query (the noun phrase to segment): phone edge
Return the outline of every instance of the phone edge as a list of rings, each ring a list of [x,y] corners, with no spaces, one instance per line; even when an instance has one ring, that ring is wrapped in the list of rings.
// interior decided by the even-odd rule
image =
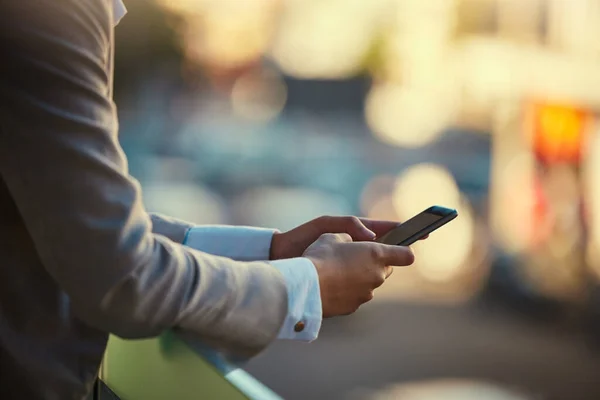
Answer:
[[[455,219],[458,215],[457,211],[453,209],[453,213],[447,215],[438,221],[416,233],[403,241],[394,245],[401,246],[409,246],[413,244],[424,236],[436,230],[440,227]]]

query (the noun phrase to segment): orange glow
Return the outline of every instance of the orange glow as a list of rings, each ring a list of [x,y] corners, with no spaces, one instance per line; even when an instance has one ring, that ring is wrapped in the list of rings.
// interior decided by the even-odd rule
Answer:
[[[579,162],[581,157],[582,147],[585,136],[587,124],[589,120],[589,115],[582,111],[565,106],[544,104],[533,108],[533,144],[536,155],[541,159],[549,163],[562,162]]]

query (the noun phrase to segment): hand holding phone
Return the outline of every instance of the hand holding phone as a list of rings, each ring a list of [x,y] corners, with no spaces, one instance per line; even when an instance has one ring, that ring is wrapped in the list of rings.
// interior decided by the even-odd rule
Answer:
[[[377,242],[391,245],[408,246],[421,239],[457,217],[458,215],[456,210],[438,206],[432,206],[388,232],[380,238],[376,239]]]

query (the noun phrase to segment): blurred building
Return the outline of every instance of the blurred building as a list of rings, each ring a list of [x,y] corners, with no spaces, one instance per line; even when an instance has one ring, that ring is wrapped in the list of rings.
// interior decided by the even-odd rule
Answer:
[[[119,104],[122,142],[128,154],[132,173],[141,180],[147,207],[201,223],[252,224],[287,229],[320,214],[359,214],[374,218],[404,220],[435,203],[457,208],[461,217],[413,248],[418,256],[414,268],[398,270],[378,292],[375,303],[469,305],[476,299],[508,297],[517,310],[545,301],[599,314],[597,283],[600,273],[600,142],[597,135],[600,104],[600,0],[156,0],[128,0],[129,14],[118,27],[116,98]],[[425,398],[455,391],[460,398],[520,398],[517,394],[478,384],[444,385],[392,386],[371,398],[389,398],[400,392],[407,398]],[[528,348],[532,354],[523,358],[506,354],[506,360],[536,360],[535,343],[543,340],[530,331],[532,341],[513,347],[494,336],[495,328],[482,336],[520,354]],[[536,374],[565,372],[556,366],[546,368],[534,362],[522,370],[533,372],[526,378],[535,382]],[[379,322],[395,330],[402,323],[382,317]],[[508,333],[524,338],[525,328]],[[382,344],[374,338],[367,347],[377,348]],[[563,346],[558,340],[542,351]],[[441,353],[445,348],[441,338],[435,340]],[[447,363],[462,365],[459,355]],[[552,307],[551,320],[558,321],[558,313]],[[388,351],[378,348],[380,359]],[[502,369],[491,366],[485,373]]]

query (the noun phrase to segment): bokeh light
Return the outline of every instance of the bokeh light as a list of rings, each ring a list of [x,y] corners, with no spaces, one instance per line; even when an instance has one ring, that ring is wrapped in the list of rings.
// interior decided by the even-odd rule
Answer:
[[[585,160],[583,172],[584,184],[584,190],[586,198],[586,213],[589,235],[587,246],[587,259],[589,267],[599,281],[600,279],[600,211],[597,205],[600,204],[600,125],[596,122],[593,128],[593,134],[589,143],[588,153]]]
[[[394,198],[394,203],[398,212],[403,219],[408,219],[432,205],[440,205],[452,208],[458,208],[460,201],[460,195],[455,180],[451,174],[445,167],[434,164],[425,163],[412,166],[405,170],[397,179],[393,194]]]
[[[440,136],[443,131],[455,117],[457,104],[451,93],[427,90],[420,90],[393,83],[384,83],[373,86],[366,100],[366,119],[375,136],[386,143],[407,147],[419,147],[430,143]]]
[[[235,115],[254,121],[261,122],[267,122],[275,118],[281,111],[285,104],[287,96],[287,87],[281,76],[277,71],[270,69],[265,69],[258,71],[252,71],[244,74],[237,78],[233,86],[231,93],[231,104]]]
[[[145,206],[149,211],[163,214],[198,224],[222,224],[227,222],[227,211],[222,198],[207,188],[201,186],[186,183],[160,182],[156,182],[143,185],[143,197]]]
[[[576,108],[569,106],[553,104],[542,104],[531,107],[532,118],[533,122],[532,143],[536,153],[539,157],[549,162],[555,163],[560,162],[579,162],[581,154],[588,132],[589,117],[588,113]]]
[[[457,3],[453,0],[432,0],[426,1],[405,0],[392,2],[387,20],[390,26],[383,32],[384,42],[382,47],[383,75],[387,80],[403,83],[408,86],[435,90],[441,84],[453,83],[452,76],[454,72],[448,58],[451,53],[454,28],[456,21],[454,9]]]
[[[534,232],[534,221],[536,217],[536,208],[544,207],[540,194],[534,182],[534,158],[529,152],[514,157],[501,169],[495,182],[497,198],[494,204],[497,216],[492,221],[492,227],[499,243],[507,252],[518,253],[530,247],[534,239],[534,234],[540,237],[546,234],[543,227],[538,225]]]
[[[267,49],[273,33],[278,0],[233,1],[229,0],[203,0],[199,1],[191,0],[162,0],[161,2],[169,9],[185,18],[183,34],[185,52],[189,59],[206,67],[216,69],[230,69],[242,67],[257,60]]]
[[[285,230],[291,229],[307,221],[322,215],[346,215],[351,214],[351,208],[346,199],[342,197],[329,194],[319,190],[303,188],[261,187],[249,191],[238,197],[234,204],[234,210],[243,218],[244,224],[269,227]]]
[[[364,187],[361,194],[360,203],[362,214],[375,219],[397,220],[398,216],[395,210],[391,195],[391,191],[395,183],[396,178],[392,175],[379,175],[370,179]]]
[[[350,317],[327,322],[316,348],[268,351],[260,379],[287,398],[342,398],[357,387],[389,387],[373,398],[443,398],[513,400],[525,398],[502,389],[496,382],[521,385],[545,398],[584,398],[598,388],[592,352],[579,350],[585,327],[597,325],[600,278],[600,131],[596,125],[588,135],[579,128],[597,123],[600,106],[600,0],[157,0],[183,18],[164,17],[164,28],[136,8],[136,0],[126,0],[130,17],[140,16],[122,39],[117,64],[127,62],[131,77],[116,74],[128,94],[118,101],[127,154],[138,153],[131,172],[142,180],[148,209],[195,222],[263,226],[287,230],[320,215],[361,214],[370,218],[403,221],[435,204],[457,208],[460,217],[412,246],[417,259],[413,266],[394,269],[394,274],[375,292],[375,300]],[[443,369],[476,381],[427,381]],[[525,315],[550,315],[543,328]],[[317,364],[332,373],[325,381]],[[403,354],[398,364],[390,347]],[[578,215],[580,203],[585,202],[585,216]],[[165,169],[164,158],[178,159]],[[148,163],[139,161],[149,154],[155,156]],[[586,191],[580,193],[583,169]],[[154,1],[137,0],[139,8]],[[485,355],[482,348],[501,350]],[[117,30],[125,28],[129,18],[125,18]],[[431,333],[444,332],[442,340]],[[173,35],[168,24],[182,35]]]
[[[450,173],[444,167],[433,164],[419,164],[408,169],[399,176],[394,189],[393,198],[394,204],[401,219],[406,220],[417,214],[432,205],[438,205],[457,209],[459,217],[442,228],[431,234],[426,241],[418,242],[413,245],[418,265],[416,269],[429,281],[447,281],[458,276],[465,265],[472,248],[474,240],[474,223],[473,214],[467,201],[463,199],[454,179]]]
[[[407,400],[436,400],[442,398],[450,400],[531,400],[532,398],[516,391],[502,386],[486,382],[463,380],[448,380],[431,380],[415,383],[401,383],[393,385],[380,391],[364,397],[364,400],[394,400],[398,399]]]
[[[395,209],[393,199],[391,195],[383,195],[372,203],[371,202],[365,214],[368,218],[379,220],[400,221],[401,219]]]
[[[346,78],[356,74],[360,71],[374,38],[374,33],[377,26],[377,16],[383,1],[343,0],[291,0],[285,2],[285,9],[270,54],[286,74],[299,78],[310,79],[335,79]]]
[[[210,3],[210,0],[158,0],[158,2],[164,6],[168,10],[175,13],[185,15],[192,15],[199,14],[206,10],[208,3]]]

